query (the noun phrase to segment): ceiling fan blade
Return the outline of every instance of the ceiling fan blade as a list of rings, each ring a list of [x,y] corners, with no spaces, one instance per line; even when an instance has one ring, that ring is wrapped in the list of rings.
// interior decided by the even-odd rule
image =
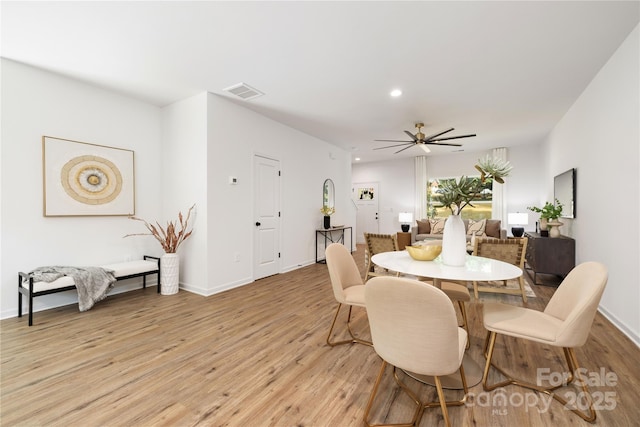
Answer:
[[[432,141],[439,141],[455,139],[471,137],[475,137],[477,135],[475,134],[466,134],[468,135],[464,135],[449,137],[439,138],[431,140]]]
[[[406,147],[395,152],[394,154],[397,154],[403,151],[412,147],[413,143],[412,144],[412,145]]]
[[[425,138],[424,141],[431,141],[432,139],[454,130],[454,128],[450,128],[450,129],[444,131],[436,134],[431,135]]]
[[[405,130],[404,132],[411,138],[412,138],[413,141],[416,142],[418,141],[418,138],[410,132]]]
[[[423,144],[427,145],[444,146],[453,146],[460,147],[463,145],[461,144],[447,143],[429,142],[424,142]]]
[[[406,143],[381,147],[374,148],[373,150],[377,150],[389,148],[398,147],[407,145],[410,146],[416,144],[413,142],[406,142]],[[409,148],[408,146],[407,148]]]
[[[413,143],[414,141],[396,140],[381,139],[377,139],[373,141],[391,142],[400,142],[409,143]]]

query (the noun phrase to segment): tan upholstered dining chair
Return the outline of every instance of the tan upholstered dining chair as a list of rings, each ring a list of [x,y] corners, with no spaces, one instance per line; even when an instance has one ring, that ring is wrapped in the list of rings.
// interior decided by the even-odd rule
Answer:
[[[353,257],[347,248],[343,245],[339,243],[332,243],[325,249],[326,260],[335,299],[338,303],[337,309],[332,322],[326,341],[328,345],[333,346],[350,343],[358,343],[367,345],[371,345],[371,342],[356,337],[352,331],[350,322],[353,306],[365,308],[364,289],[365,287],[360,273]],[[351,339],[339,341],[332,341],[331,337],[342,305],[348,305],[347,329]]]
[[[581,375],[574,349],[583,345],[588,338],[595,314],[608,279],[606,266],[596,262],[585,262],[575,267],[566,277],[559,286],[545,308],[542,312],[523,307],[519,307],[500,303],[484,303],[484,326],[488,332],[485,348],[486,362],[482,382],[484,390],[489,391],[511,384],[522,386],[551,396],[585,420],[591,422],[595,421],[596,416],[591,395],[586,383]],[[569,376],[564,384],[553,384],[548,387],[541,386],[539,378],[535,385],[511,377],[493,363],[496,340],[498,334],[562,348],[569,368]],[[577,395],[582,396],[588,403],[588,412],[582,412],[577,408],[571,408],[567,401],[555,391],[560,388],[573,382],[577,377],[583,391]],[[498,370],[508,380],[490,385],[488,379],[491,366]],[[576,402],[583,402],[582,398],[578,398]],[[553,359],[549,357],[544,361]]]
[[[374,349],[382,359],[382,364],[364,413],[364,420],[370,427],[370,413],[384,373],[388,364],[393,366],[393,374],[395,381],[412,400],[416,406],[412,421],[403,425],[411,426],[419,424],[420,418],[425,408],[440,406],[446,425],[450,426],[447,405],[464,405],[468,389],[462,364],[467,338],[466,330],[458,327],[453,306],[447,296],[439,289],[429,284],[412,279],[389,277],[375,277],[368,281],[365,287],[365,298]],[[414,374],[434,377],[439,401],[423,403],[416,395],[398,376],[398,370],[403,370]],[[457,401],[445,401],[440,376],[453,374],[459,371],[461,377],[465,398]]]
[[[474,245],[473,255],[500,260],[517,266],[524,270],[525,258],[528,238],[523,238],[496,239],[490,238],[476,238]],[[507,284],[505,280],[502,287],[479,286],[477,282],[473,281],[474,295],[478,300],[478,292],[489,292],[507,294],[521,295],[523,302],[527,301],[523,275],[518,278],[519,285],[519,289],[511,289],[507,288]]]
[[[364,281],[366,282],[370,277],[379,276],[386,276],[392,274],[397,277],[400,273],[392,273],[385,270],[381,272],[376,271],[376,266],[371,260],[372,256],[384,252],[398,251],[397,235],[385,234],[364,233],[366,247],[365,251],[366,265],[366,271]]]

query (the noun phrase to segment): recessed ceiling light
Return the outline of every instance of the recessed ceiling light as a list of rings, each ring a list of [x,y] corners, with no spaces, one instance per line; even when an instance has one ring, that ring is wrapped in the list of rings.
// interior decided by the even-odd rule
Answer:
[[[390,94],[393,97],[398,97],[402,95],[402,91],[399,89],[395,89],[391,91]]]
[[[357,158],[356,156],[355,161],[360,161],[361,160],[358,156]]]

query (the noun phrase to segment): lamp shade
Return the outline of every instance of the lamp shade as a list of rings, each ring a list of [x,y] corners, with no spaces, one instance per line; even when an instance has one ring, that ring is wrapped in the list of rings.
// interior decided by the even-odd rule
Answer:
[[[521,213],[517,212],[519,213],[508,213],[508,222],[509,224],[518,225],[527,225],[528,223],[528,214],[526,213]]]
[[[399,222],[402,224],[410,224],[413,220],[413,214],[409,212],[400,212],[399,215]]]

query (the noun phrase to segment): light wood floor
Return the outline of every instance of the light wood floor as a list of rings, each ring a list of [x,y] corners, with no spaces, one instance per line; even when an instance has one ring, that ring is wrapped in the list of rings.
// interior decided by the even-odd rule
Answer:
[[[336,306],[325,265],[317,264],[206,298],[183,291],[173,296],[161,296],[152,288],[111,296],[86,313],[78,313],[77,304],[34,314],[35,326],[28,328],[26,318],[1,320],[1,389],[0,424],[8,426],[361,426],[365,406],[381,362],[371,347],[359,345],[327,346],[324,341]],[[590,372],[606,371],[617,375],[617,386],[592,387],[591,391],[614,397],[615,409],[598,411],[597,426],[638,426],[640,387],[640,350],[598,313],[588,343],[576,351],[579,362]],[[527,408],[519,398],[535,400],[537,395],[525,395],[526,391],[509,385],[504,391],[508,405],[491,404],[492,395],[482,395],[481,384],[470,389],[476,396],[474,405],[448,409],[454,426],[590,426],[554,401],[546,412],[541,404]],[[496,360],[516,374],[535,380],[535,366],[542,365],[560,372],[561,350],[503,338],[498,341]],[[375,422],[398,422],[409,417],[410,405],[387,374],[383,379],[383,394],[376,401]],[[516,296],[481,294],[480,302],[470,303],[471,335],[470,357],[483,365],[481,348],[485,334],[481,321],[481,301],[500,299],[515,304],[523,304]],[[532,286],[538,297],[529,300],[529,307],[542,309],[553,292],[552,287]],[[440,409],[427,409],[420,426],[444,425]],[[356,315],[355,330],[368,337],[366,314],[362,309]],[[411,386],[425,398],[435,400],[435,389],[412,381]],[[363,247],[353,254],[363,271]],[[451,399],[459,397],[458,391],[445,392]]]

